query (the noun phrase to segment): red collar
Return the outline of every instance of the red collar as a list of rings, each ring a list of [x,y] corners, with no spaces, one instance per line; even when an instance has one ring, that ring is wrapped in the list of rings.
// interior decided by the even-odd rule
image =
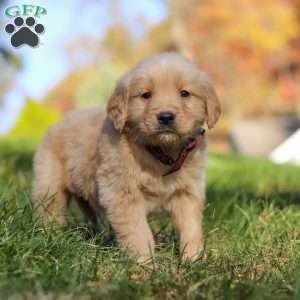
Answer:
[[[147,145],[146,148],[153,156],[163,164],[167,165],[172,167],[162,176],[166,176],[177,171],[181,168],[189,153],[190,152],[194,149],[201,144],[204,138],[205,131],[202,127],[196,137],[191,137],[182,148],[179,153],[177,158],[175,160],[171,157],[163,152],[163,151],[160,146]]]

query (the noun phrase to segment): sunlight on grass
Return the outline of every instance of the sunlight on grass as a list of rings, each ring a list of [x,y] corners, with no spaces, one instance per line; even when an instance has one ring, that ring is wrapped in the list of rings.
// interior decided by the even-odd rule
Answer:
[[[159,299],[250,299],[300,299],[300,169],[292,166],[276,166],[262,159],[245,158],[234,155],[211,155],[209,161],[207,203],[205,211],[204,226],[206,241],[205,254],[197,263],[182,263],[177,248],[177,238],[171,225],[165,216],[151,220],[157,243],[157,255],[155,264],[140,266],[131,258],[117,248],[111,230],[106,222],[99,226],[97,234],[93,234],[91,229],[74,206],[70,218],[70,225],[66,228],[55,227],[43,228],[37,226],[30,199],[31,171],[31,162],[34,145],[23,143],[0,143],[0,297],[4,299],[21,294],[31,299]]]

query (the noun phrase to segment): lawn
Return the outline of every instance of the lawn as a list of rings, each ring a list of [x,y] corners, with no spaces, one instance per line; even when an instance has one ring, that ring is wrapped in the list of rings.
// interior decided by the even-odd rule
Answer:
[[[93,233],[89,225],[78,212],[77,208],[73,206],[70,213],[70,225],[66,228],[55,227],[43,228],[37,226],[31,203],[30,194],[32,175],[31,169],[33,146],[26,143],[2,143],[0,145],[0,299],[8,299],[186,299],[300,299],[300,168],[289,166],[276,166],[264,160],[244,158],[234,155],[210,155],[208,175],[207,201],[204,220],[204,230],[206,239],[205,254],[197,263],[182,263],[177,248],[177,241],[174,230],[165,215],[150,221],[157,240],[157,261],[151,265],[140,266],[117,248],[112,232],[105,221],[100,223],[97,233]]]

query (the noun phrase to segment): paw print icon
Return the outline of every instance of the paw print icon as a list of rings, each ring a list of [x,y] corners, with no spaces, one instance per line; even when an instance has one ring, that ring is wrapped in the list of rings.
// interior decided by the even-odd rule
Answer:
[[[39,35],[43,33],[45,30],[44,26],[41,24],[36,24],[35,18],[31,17],[27,17],[25,21],[22,17],[16,17],[13,23],[14,24],[10,23],[5,26],[5,31],[9,34],[11,34],[11,42],[12,46],[17,47],[24,45],[27,45],[32,47],[36,47],[39,43]]]

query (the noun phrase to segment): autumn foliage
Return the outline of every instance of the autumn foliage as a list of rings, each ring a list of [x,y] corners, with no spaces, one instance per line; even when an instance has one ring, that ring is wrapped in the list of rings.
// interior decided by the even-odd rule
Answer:
[[[209,73],[216,83],[218,92],[223,104],[225,115],[229,120],[239,118],[287,113],[300,114],[300,0],[249,0],[245,1],[235,0],[172,0],[166,3],[169,14],[167,18],[159,24],[145,28],[145,34],[137,39],[126,25],[121,23],[113,24],[102,39],[79,37],[65,46],[70,57],[76,57],[79,51],[89,58],[89,64],[79,66],[50,92],[46,100],[64,111],[77,106],[90,105],[104,102],[110,93],[114,83],[120,74],[146,55],[162,51],[179,51],[192,59]]]

